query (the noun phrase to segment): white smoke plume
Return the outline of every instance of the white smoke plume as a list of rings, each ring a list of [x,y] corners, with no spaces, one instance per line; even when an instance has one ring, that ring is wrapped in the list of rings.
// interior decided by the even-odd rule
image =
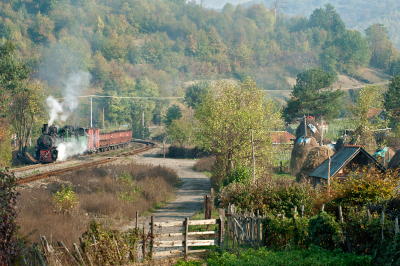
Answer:
[[[46,100],[47,105],[50,118],[49,117],[48,123],[50,127],[55,121],[65,122],[70,115],[78,108],[78,97],[89,85],[91,78],[90,73],[81,71],[74,73],[70,74],[67,79],[63,81],[64,87],[62,94],[64,99],[60,104],[53,96],[49,96]]]
[[[57,160],[58,161],[63,161],[70,157],[77,155],[81,155],[88,149],[87,144],[81,142],[75,141],[77,142],[72,142],[60,143],[57,148],[58,153]]]

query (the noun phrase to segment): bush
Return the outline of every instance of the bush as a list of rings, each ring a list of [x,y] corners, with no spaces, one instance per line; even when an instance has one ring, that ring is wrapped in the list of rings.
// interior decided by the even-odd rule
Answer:
[[[229,185],[227,184],[236,183],[241,183],[245,184],[251,181],[252,177],[252,173],[250,168],[243,165],[238,165],[227,177],[227,178],[223,180],[224,187],[225,186]]]
[[[190,159],[201,158],[206,156],[210,156],[211,154],[203,149],[197,147],[193,148],[188,148],[177,146],[170,146],[168,149],[168,154],[167,152],[166,157],[171,158],[185,158]]]
[[[199,160],[197,160],[194,166],[194,170],[200,172],[207,171],[211,172],[212,171],[212,167],[214,164],[216,160],[215,157],[211,156],[209,157],[204,157]]]
[[[61,191],[57,191],[54,196],[54,201],[61,212],[69,212],[78,204],[78,200],[70,184],[67,189],[64,185],[62,185],[62,189]]]
[[[337,180],[332,180],[330,190],[322,190],[318,198],[314,203],[314,210],[318,210],[324,202],[326,207],[325,210],[332,213],[336,213],[340,204],[344,210],[348,208],[367,205],[367,204],[378,203],[388,199],[395,195],[399,179],[393,172],[389,170],[382,174],[378,169],[365,167],[361,170],[358,170],[350,173],[348,179],[344,182],[340,182]]]
[[[305,212],[310,212],[312,204],[318,192],[308,182],[301,183],[293,182],[292,180],[282,179],[266,179],[264,180],[258,180],[254,183],[250,182],[244,183],[232,183],[222,189],[218,195],[219,200],[222,207],[226,207],[230,203],[242,209],[249,209],[260,210],[260,212],[275,214],[285,213],[287,217],[292,217],[294,205],[300,208],[303,204],[305,207]]]
[[[1,205],[0,214],[0,265],[15,265],[20,258],[21,253],[22,255],[23,244],[18,236],[18,227],[16,221],[17,215],[16,206],[18,193],[14,192],[17,186],[17,183],[14,174],[9,174],[0,170],[0,207]]]
[[[329,250],[333,250],[339,248],[342,240],[341,235],[340,227],[333,217],[332,217],[324,211],[320,211],[316,216],[312,217],[309,221],[308,228],[309,238],[311,244],[325,248]]]
[[[296,246],[304,248],[308,245],[308,219],[305,218],[281,219],[281,217],[276,217],[270,214],[269,214],[263,222],[263,233],[264,245],[269,248],[278,249],[286,248],[292,246]]]

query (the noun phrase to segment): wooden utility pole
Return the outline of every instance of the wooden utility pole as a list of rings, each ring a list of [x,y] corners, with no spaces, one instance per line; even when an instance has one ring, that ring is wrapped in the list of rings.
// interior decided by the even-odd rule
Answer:
[[[330,191],[330,172],[331,164],[331,160],[329,152],[329,148],[327,146],[328,162],[328,172],[327,178],[328,190],[328,194]]]
[[[251,129],[251,136],[252,152],[253,168],[253,184],[255,181],[255,157],[254,148],[253,133],[253,129]]]
[[[165,160],[165,139],[163,139],[163,157]]]
[[[104,117],[105,119],[104,112],[104,106],[103,109],[103,130],[105,126],[104,123],[105,125],[104,120],[105,120]]]
[[[323,144],[323,130],[324,132],[323,127],[323,119],[321,116],[321,128],[320,126],[321,132],[321,147]],[[328,153],[329,155],[329,152]]]

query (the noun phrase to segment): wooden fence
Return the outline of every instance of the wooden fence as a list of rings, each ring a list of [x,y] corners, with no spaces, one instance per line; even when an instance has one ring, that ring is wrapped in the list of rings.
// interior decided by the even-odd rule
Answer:
[[[219,209],[219,219],[195,220],[191,220],[187,217],[184,221],[156,222],[154,216],[151,217],[150,230],[150,258],[162,257],[176,255],[184,255],[186,258],[189,254],[205,252],[205,249],[195,250],[190,249],[190,247],[203,246],[212,246],[216,245],[223,247],[224,243],[225,209]],[[194,226],[196,225],[219,225],[218,231],[189,231],[189,226]],[[214,239],[198,240],[200,239],[190,239],[191,237],[200,235],[202,236],[211,235],[218,235],[218,238]],[[178,232],[175,230],[168,230],[174,227],[178,227]],[[142,246],[146,247],[147,243],[143,241]],[[168,250],[161,250],[161,248],[166,249]]]

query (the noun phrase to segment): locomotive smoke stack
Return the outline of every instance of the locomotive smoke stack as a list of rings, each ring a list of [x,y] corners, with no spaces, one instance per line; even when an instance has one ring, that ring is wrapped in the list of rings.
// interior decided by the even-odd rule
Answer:
[[[43,126],[43,130],[42,133],[48,135],[49,133],[49,129],[48,131],[49,127],[48,129],[48,124],[44,124]]]

